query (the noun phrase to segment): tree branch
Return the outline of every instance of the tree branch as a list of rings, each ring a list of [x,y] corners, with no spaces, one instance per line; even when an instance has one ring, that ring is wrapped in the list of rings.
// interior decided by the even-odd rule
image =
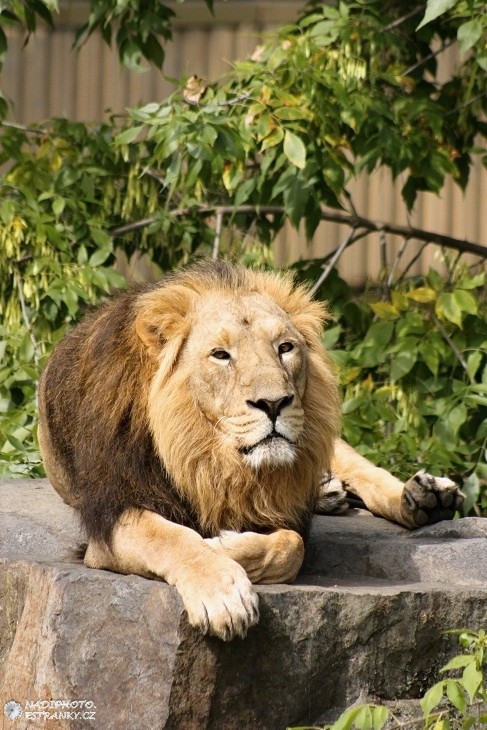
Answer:
[[[348,236],[328,258],[326,267],[313,286],[310,290],[310,294],[314,296],[329,275],[334,266],[341,256],[344,250],[354,242],[367,234],[362,232],[355,236],[355,228],[353,228]]]
[[[466,240],[411,226],[404,226],[393,223],[383,222],[372,220],[353,213],[345,213],[332,209],[322,209],[322,220],[346,225],[354,229],[362,228],[370,232],[383,232],[409,239],[414,239],[427,243],[432,243],[464,253],[472,254],[487,260],[487,246]],[[283,206],[256,206],[252,205],[230,206],[208,206],[202,205],[176,209],[165,213],[171,217],[180,217],[197,214],[203,217],[209,217],[219,215],[254,214],[255,216],[264,215],[285,215],[286,211]],[[162,219],[164,214],[144,219],[111,229],[110,235],[117,236],[136,231],[153,224]]]
[[[425,11],[425,5],[423,4],[417,6],[406,14],[397,19],[393,21],[383,28],[383,32],[391,31],[392,30],[406,22],[413,17]]]
[[[455,39],[442,43],[439,49],[422,58],[417,62],[404,71],[401,75],[404,76],[408,76],[414,71],[419,68],[430,60],[436,57],[448,49],[452,45],[457,41]]]
[[[441,246],[459,251],[463,253],[470,253],[483,258],[487,258],[487,247],[480,244],[434,232],[410,226],[404,226],[391,223],[374,221],[357,215],[341,213],[333,210],[324,210],[321,219],[344,224],[357,228],[362,227],[372,232],[378,232],[382,231],[402,237],[413,238],[428,243],[435,243]]]
[[[14,279],[18,294],[21,308],[22,317],[26,328],[29,334],[33,349],[33,353],[35,365],[38,366],[40,361],[41,355],[39,343],[37,342],[29,316],[23,292],[22,280],[18,270],[14,266]]]

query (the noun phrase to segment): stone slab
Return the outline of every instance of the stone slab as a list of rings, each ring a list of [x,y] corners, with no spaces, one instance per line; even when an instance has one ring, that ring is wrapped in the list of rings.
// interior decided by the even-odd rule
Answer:
[[[73,549],[81,537],[77,519],[45,480],[0,482],[0,728],[61,728],[217,730],[284,730],[287,726],[313,722],[333,707],[343,707],[364,693],[385,699],[416,697],[434,681],[434,672],[458,649],[454,639],[444,634],[447,629],[465,626],[476,629],[487,624],[487,521],[472,517],[411,532],[358,510],[345,517],[315,517],[304,568],[294,586],[259,586],[261,621],[246,638],[226,644],[216,639],[200,637],[189,625],[176,590],[160,582],[87,569],[73,558]],[[90,718],[72,715],[87,708],[72,708],[71,717],[27,718],[28,701],[93,702]],[[3,705],[10,700],[19,701],[24,714],[14,723],[3,715]]]

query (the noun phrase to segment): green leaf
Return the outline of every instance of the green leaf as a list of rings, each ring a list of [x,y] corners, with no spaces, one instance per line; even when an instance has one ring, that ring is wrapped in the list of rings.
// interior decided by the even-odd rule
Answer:
[[[398,319],[400,314],[393,304],[386,302],[377,302],[375,303],[371,303],[370,306],[373,312],[381,319],[387,321],[392,321]]]
[[[355,718],[362,708],[360,707],[354,707],[342,713],[335,723],[331,726],[331,730],[351,730],[354,724]]]
[[[299,120],[306,118],[308,116],[304,108],[298,107],[280,107],[274,111],[274,114],[278,119],[290,121]]]
[[[483,31],[483,26],[479,19],[473,19],[459,26],[457,33],[457,38],[460,49],[462,53],[466,53],[471,48],[472,48],[482,35]]]
[[[325,329],[322,339],[324,347],[328,350],[330,350],[334,348],[338,341],[342,332],[342,328],[341,325],[336,325],[336,326]],[[1,350],[0,352],[0,360],[1,358]]]
[[[459,289],[457,289],[452,293],[452,297],[458,305],[461,310],[466,313],[476,315],[478,312],[478,302],[473,295],[469,292]]]
[[[462,655],[464,654],[453,657],[445,666],[442,667],[440,671],[443,672],[465,667],[472,663],[475,663],[475,657],[471,655]]]
[[[372,726],[372,714],[371,709],[367,704],[360,709],[355,718],[354,723],[355,727],[359,730],[371,730]]]
[[[289,130],[286,130],[284,136],[284,144],[283,148],[286,156],[290,162],[300,169],[304,169],[306,162],[306,149],[302,139]]]
[[[385,725],[389,718],[390,712],[386,706],[381,705],[372,707],[372,714],[373,726],[374,730],[380,730]]]
[[[90,257],[88,262],[91,267],[95,268],[105,263],[111,252],[105,249],[101,249],[94,252]]]
[[[471,380],[474,380],[476,374],[484,358],[484,354],[478,350],[469,354],[467,360],[467,372]]]
[[[161,105],[156,102],[150,102],[142,107],[141,107],[136,110],[137,115],[151,116],[157,113],[161,109]],[[169,112],[169,108],[167,108],[166,111]]]
[[[461,327],[462,321],[462,310],[453,293],[448,292],[444,292],[439,295],[435,305],[435,313],[439,318],[444,320],[446,319]]]
[[[66,204],[66,200],[64,198],[60,197],[56,197],[53,201],[52,206],[53,212],[57,219],[58,218],[62,215]]]
[[[477,288],[484,287],[486,282],[486,276],[484,272],[474,275],[468,275],[462,276],[460,280],[457,283],[457,287],[460,289],[472,289]]]
[[[427,287],[420,287],[407,292],[407,297],[419,303],[428,303],[436,300],[437,294],[435,290],[431,288]]]
[[[415,30],[418,30],[433,20],[442,15],[455,6],[457,0],[428,0],[424,17]]]
[[[460,712],[465,713],[467,708],[467,703],[466,699],[465,694],[459,682],[452,680],[447,680],[446,687],[446,693],[449,700]]]
[[[440,362],[440,358],[438,352],[432,347],[430,342],[424,341],[420,343],[418,350],[419,353],[422,357],[427,366],[434,376],[438,374]]]
[[[482,684],[483,678],[483,673],[476,667],[476,662],[471,662],[465,669],[461,680],[459,680],[461,684],[467,692],[471,701],[475,698],[477,692]]]
[[[375,352],[382,353],[390,341],[394,332],[394,325],[392,321],[385,321],[383,322],[375,322],[371,324],[365,336],[363,343],[365,347],[370,348]]]
[[[267,135],[264,139],[261,146],[261,150],[262,152],[268,149],[277,145],[283,140],[284,134],[282,127],[277,127]]]
[[[121,62],[131,71],[137,73],[143,72],[145,69],[141,62],[142,56],[142,50],[134,41],[123,41],[119,47],[119,54]]]
[[[433,710],[437,707],[443,698],[444,682],[439,682],[434,685],[426,692],[424,696],[420,701],[420,705],[425,716],[429,716]]]
[[[395,383],[407,374],[408,374],[415,364],[417,359],[417,353],[413,351],[409,352],[405,351],[399,353],[393,357],[390,373],[391,381]]]
[[[145,125],[136,125],[136,126],[128,128],[119,134],[115,138],[115,144],[125,145],[134,142],[143,130]]]

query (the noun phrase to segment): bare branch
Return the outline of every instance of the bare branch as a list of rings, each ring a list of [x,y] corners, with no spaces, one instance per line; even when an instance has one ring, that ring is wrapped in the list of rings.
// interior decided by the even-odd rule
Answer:
[[[400,280],[404,279],[406,275],[422,254],[424,250],[428,245],[428,242],[424,242],[417,252],[409,262],[407,266],[403,271],[401,276],[399,280]]]
[[[456,39],[452,39],[452,40],[444,42],[439,49],[424,57],[404,71],[401,75],[404,76],[408,76],[414,71],[430,60],[440,55],[447,49],[456,42]]]
[[[325,269],[310,290],[310,295],[314,296],[329,275],[331,271],[342,254],[344,250],[356,240],[366,234],[362,233],[355,237],[355,229],[352,229],[348,237],[342,242],[329,259]]]
[[[409,238],[405,237],[402,242],[397,254],[393,262],[387,281],[387,285],[390,290],[393,283],[395,274],[404,255],[409,242]]]
[[[40,361],[41,355],[40,346],[36,339],[30,319],[23,291],[22,280],[18,270],[15,266],[14,271],[14,280],[18,293],[24,324],[28,332],[33,348],[34,361],[36,366],[38,366]]]
[[[421,5],[417,6],[406,14],[397,19],[389,24],[383,28],[383,32],[387,32],[393,30],[417,15],[424,13],[425,7],[424,3]]]
[[[376,221],[355,214],[324,208],[321,216],[322,220],[343,224],[355,229],[364,229],[370,232],[378,232],[382,231],[405,238],[418,240],[427,243],[432,243],[464,253],[468,253],[487,259],[487,247],[481,244],[410,226],[404,226],[392,223]],[[286,211],[283,206],[256,206],[252,205],[230,206],[208,206],[202,205],[176,209],[165,213],[172,217],[180,217],[197,214],[203,217],[207,217],[219,214],[225,215],[245,214],[264,215],[285,215]],[[117,236],[136,231],[153,224],[162,218],[164,214],[162,214],[111,229],[110,235]]]
[[[214,242],[213,249],[212,258],[217,259],[219,255],[220,244],[221,234],[223,222],[223,214],[219,211],[216,216],[216,221]]]
[[[1,127],[17,129],[26,133],[44,135],[48,133],[47,130],[40,127],[28,127],[24,125],[17,123],[7,121],[4,120],[0,122]]]
[[[339,212],[329,209],[325,209],[322,214],[322,219],[348,225],[352,227],[363,227],[370,231],[377,232],[383,230],[387,233],[409,238],[413,238],[426,243],[433,243],[465,253],[470,253],[478,256],[482,258],[487,258],[487,247],[483,245],[422,229],[416,228],[412,226],[404,226],[391,223],[374,221],[363,217]]]
[[[436,326],[443,337],[449,346],[462,367],[468,375],[470,381],[472,381],[471,377],[468,370],[468,366],[462,354],[457,347],[442,324],[434,314],[433,316],[433,320]]]

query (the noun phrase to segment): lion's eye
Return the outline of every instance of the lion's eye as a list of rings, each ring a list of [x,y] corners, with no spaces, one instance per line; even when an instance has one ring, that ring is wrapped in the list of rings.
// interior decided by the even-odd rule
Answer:
[[[292,351],[294,348],[294,344],[290,342],[282,342],[278,347],[278,351],[280,355]]]
[[[225,361],[229,361],[231,357],[229,353],[223,349],[219,348],[215,348],[215,349],[211,351],[210,356],[218,360]]]

